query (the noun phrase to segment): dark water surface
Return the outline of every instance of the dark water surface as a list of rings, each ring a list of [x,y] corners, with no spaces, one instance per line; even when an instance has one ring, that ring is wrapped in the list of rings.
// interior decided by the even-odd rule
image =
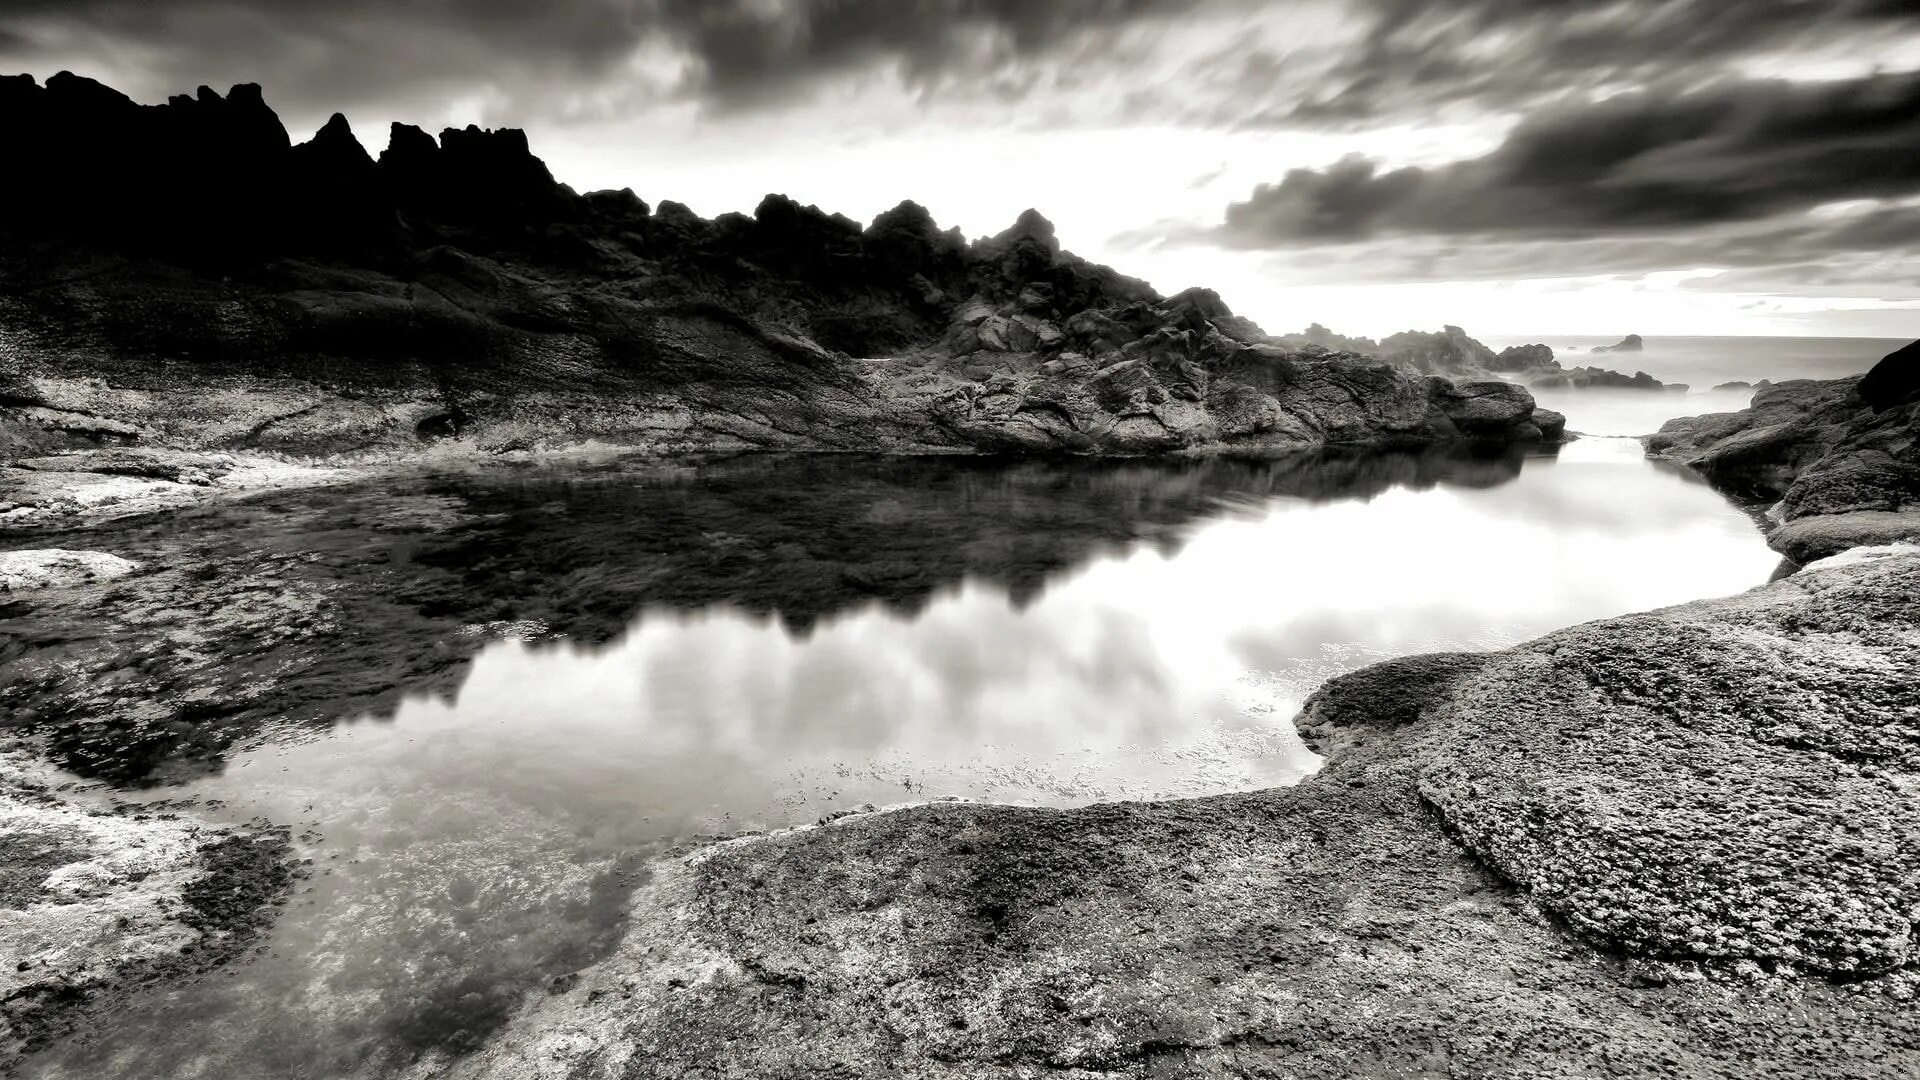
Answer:
[[[632,462],[480,469],[281,496],[129,535],[135,550],[183,543],[330,553],[338,575],[375,574],[406,611],[376,646],[336,647],[345,674],[297,686],[340,690],[339,722],[258,739],[137,798],[196,798],[207,815],[237,822],[260,816],[304,830],[314,869],[256,957],[146,1002],[29,1066],[36,1077],[341,1077],[407,1074],[476,1045],[527,995],[602,954],[620,932],[623,901],[647,855],[701,835],[801,824],[857,805],[961,797],[1066,806],[1119,798],[1196,795],[1294,782],[1317,767],[1289,723],[1302,698],[1327,677],[1390,656],[1425,650],[1495,648],[1584,620],[1741,590],[1764,581],[1776,563],[1750,518],[1698,483],[1645,462],[1634,442],[1590,439],[1553,453],[1387,455],[1144,463],[902,461],[851,457],[765,458],[672,467]],[[362,666],[393,687],[370,717],[351,683]],[[406,675],[437,649],[460,657],[434,679]]]

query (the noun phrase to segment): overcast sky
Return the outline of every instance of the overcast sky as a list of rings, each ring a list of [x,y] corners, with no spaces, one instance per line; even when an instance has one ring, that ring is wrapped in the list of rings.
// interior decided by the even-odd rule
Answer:
[[[1001,230],[1029,205],[1053,218],[1067,247],[1173,290],[1201,283],[1276,333],[1316,322],[1366,335],[1456,322],[1479,334],[1818,334],[1920,337],[1920,0],[770,0],[0,0],[0,71],[79,71],[150,102],[204,84],[258,82],[298,140],[340,110],[377,154],[390,121],[523,127],[558,177],[578,188],[631,187],[650,201],[677,199],[706,214],[749,209],[770,190],[864,219],[908,197],[974,236]]]

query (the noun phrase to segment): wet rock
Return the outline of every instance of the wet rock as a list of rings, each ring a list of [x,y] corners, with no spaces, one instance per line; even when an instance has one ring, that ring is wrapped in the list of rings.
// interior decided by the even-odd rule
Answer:
[[[1795,563],[1805,564],[1830,557],[1857,546],[1920,542],[1920,510],[1896,511],[1862,510],[1800,517],[1772,531],[1768,536],[1769,545]]]
[[[1689,388],[1684,384],[1665,384],[1641,370],[1630,376],[1613,370],[1588,366],[1571,368],[1530,379],[1529,385],[1541,389],[1575,389],[1598,388],[1684,392]]]
[[[285,893],[292,877],[287,836],[279,830],[217,828],[161,812],[115,813],[70,803],[50,792],[40,778],[50,774],[10,752],[0,752],[0,1073],[18,1064],[20,1055],[74,1030],[91,1016],[125,1001],[143,986],[187,978],[234,958],[258,935],[273,901]]]
[[[1803,470],[1835,449],[1864,408],[1856,391],[1857,380],[1789,380],[1756,391],[1748,410],[1670,420],[1644,441],[1651,454],[1681,463],[1736,497],[1764,501],[1778,500]]]

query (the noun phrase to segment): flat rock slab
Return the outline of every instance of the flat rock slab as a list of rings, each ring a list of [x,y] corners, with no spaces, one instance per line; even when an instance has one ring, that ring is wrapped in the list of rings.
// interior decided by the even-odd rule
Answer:
[[[1920,510],[1901,511],[1859,511],[1803,517],[1783,525],[1768,535],[1768,544],[1796,563],[1805,564],[1830,557],[1857,546],[1881,546],[1906,542],[1920,542]]]
[[[202,454],[196,452],[116,448],[0,461],[0,533],[84,527],[115,519],[180,509],[213,499],[272,490],[285,490],[343,482],[359,475],[364,471],[350,467],[296,464],[261,455]]]
[[[1311,701],[1299,724],[1329,765],[1295,788],[1174,802],[1049,809],[942,803],[728,842],[657,862],[632,903],[629,936],[613,956],[531,1005],[489,1050],[461,1062],[422,1062],[421,1073],[517,1077],[838,1076],[842,1077],[1495,1076],[1907,1077],[1920,1073],[1913,914],[1920,905],[1920,681],[1920,556],[1895,550],[1806,572],[1743,595],[1573,628],[1505,652],[1407,658],[1334,680]]]
[[[57,549],[29,549],[0,552],[0,591],[21,591],[33,589],[66,587],[107,581],[127,575],[139,569],[139,563],[104,552]]]

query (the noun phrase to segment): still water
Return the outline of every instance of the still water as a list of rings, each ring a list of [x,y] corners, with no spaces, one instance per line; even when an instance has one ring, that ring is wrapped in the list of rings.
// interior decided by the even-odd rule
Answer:
[[[813,458],[797,466],[700,465],[672,471],[537,469],[436,479],[432,499],[485,520],[491,562],[549,553],[566,566],[565,588],[605,592],[609,582],[643,582],[606,634],[556,616],[486,621],[459,610],[445,632],[491,634],[452,693],[409,693],[390,715],[355,718],[303,738],[276,738],[232,756],[221,770],[153,794],[194,800],[220,820],[268,819],[294,826],[315,866],[256,957],[152,998],[88,1038],[44,1053],[26,1071],[37,1077],[361,1077],[423,1070],[482,1041],[527,995],[601,955],[620,934],[623,899],[650,854],[701,836],[803,823],[861,805],[962,797],[1065,806],[1119,798],[1196,795],[1295,782],[1318,765],[1289,723],[1304,696],[1328,677],[1386,657],[1430,649],[1492,649],[1584,620],[1742,590],[1765,581],[1777,562],[1750,518],[1692,479],[1645,462],[1635,442],[1593,438],[1553,452],[1240,462],[982,464]],[[629,537],[579,548],[589,531],[672,518],[674,536],[743,558],[743,570],[698,580]],[[862,550],[828,595],[810,591],[832,541],[856,527]]]

